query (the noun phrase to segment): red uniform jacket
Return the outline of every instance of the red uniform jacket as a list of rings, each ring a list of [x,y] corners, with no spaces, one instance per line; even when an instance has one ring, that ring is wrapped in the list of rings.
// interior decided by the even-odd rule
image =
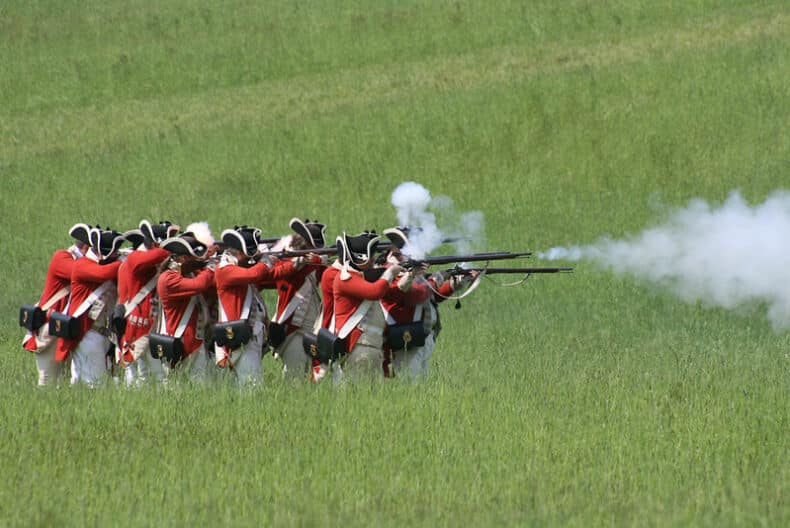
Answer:
[[[388,293],[390,285],[387,280],[381,278],[374,282],[367,281],[362,274],[350,269],[351,278],[343,281],[339,273],[334,280],[334,294],[335,334],[338,335],[345,322],[351,317],[364,300],[380,300]],[[346,351],[351,351],[362,333],[358,328],[354,328],[348,336]]]
[[[183,316],[192,297],[201,294],[211,295],[215,289],[214,273],[208,269],[203,269],[193,278],[185,277],[177,270],[167,270],[161,273],[157,283],[157,290],[162,306],[162,312],[166,319],[166,331],[169,336],[174,334]],[[197,338],[197,330],[198,318],[201,308],[196,306],[181,338],[186,356],[197,350],[202,344],[203,340]]]
[[[433,295],[433,300],[438,303],[445,301],[448,297],[452,296],[455,290],[453,286],[453,282],[452,279],[448,279],[443,282],[440,287],[436,288],[436,281],[433,279],[429,279],[429,281],[433,287],[435,291]]]
[[[270,268],[262,261],[248,268],[232,264],[219,267],[216,271],[216,282],[219,301],[227,316],[229,321],[239,320],[249,285],[274,284],[281,275],[293,271],[293,265],[289,263],[287,265]]]
[[[335,279],[341,270],[337,267],[333,265],[325,269],[322,275],[320,284],[322,295],[322,303],[323,307],[321,327],[327,329],[335,330],[331,328],[331,324],[334,313],[334,283]]]
[[[389,290],[385,296],[381,301],[382,306],[385,311],[385,316],[388,314],[393,321],[388,320],[388,324],[399,324],[413,322],[416,308],[429,300],[432,294],[432,292],[424,281],[416,279],[412,283],[410,289],[405,292],[400,289],[395,281],[391,284]]]
[[[51,258],[48,269],[44,287],[38,306],[42,306],[60,290],[65,287],[70,286],[71,278],[75,257],[69,250],[61,249],[54,252]],[[58,301],[48,310],[45,321],[46,325],[49,320],[49,312],[54,311],[63,312],[68,301],[69,295]],[[32,352],[37,352],[36,340],[32,334],[23,342],[23,348]]]
[[[278,295],[277,305],[275,315],[276,319],[283,312],[299,290],[305,283],[308,276],[315,271],[316,282],[320,284],[322,276],[326,267],[315,263],[308,263],[299,269],[296,269],[292,264],[288,270],[286,263],[291,259],[278,261],[275,266],[275,270],[279,270],[279,278],[275,283]],[[292,324],[293,316],[292,315],[282,322],[286,328],[286,336],[301,328]]]
[[[74,261],[71,279],[71,294],[67,314],[72,316],[84,301],[105,281],[117,281],[117,274],[121,261],[116,261],[102,265],[88,257],[83,257]],[[59,338],[56,353],[56,361],[64,361],[67,357],[76,347],[94,323],[87,311],[80,316],[80,333],[77,338],[69,339]]]
[[[162,248],[153,248],[149,250],[141,250],[133,251],[119,267],[118,276],[118,303],[122,304],[131,301],[144,286],[156,275],[158,266],[167,259],[170,253]],[[127,316],[127,325],[122,341],[122,346],[130,345],[141,337],[146,335],[150,332],[153,321],[152,300],[157,289],[153,289]]]

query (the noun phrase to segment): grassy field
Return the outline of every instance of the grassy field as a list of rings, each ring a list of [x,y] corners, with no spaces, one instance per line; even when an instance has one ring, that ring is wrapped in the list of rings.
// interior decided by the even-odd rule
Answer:
[[[773,333],[760,306],[736,313],[681,303],[669,294],[579,263],[573,276],[536,276],[520,289],[504,289],[487,282],[457,310],[443,306],[443,328],[429,379],[417,385],[393,381],[373,386],[288,385],[270,356],[264,360],[265,387],[243,392],[223,383],[208,388],[174,387],[167,391],[35,387],[35,361],[19,347],[18,305],[38,299],[51,252],[68,244],[67,229],[79,220],[128,230],[143,218],[209,222],[216,233],[239,222],[261,226],[265,236],[284,234],[291,216],[316,217],[329,225],[329,236],[397,223],[389,193],[408,179],[453,198],[458,209],[484,212],[488,249],[537,250],[639,232],[662,217],[662,205],[682,205],[695,196],[720,203],[736,187],[754,204],[790,182],[790,11],[785,0],[608,1],[273,1],[195,2],[6,0],[0,4],[0,259],[3,294],[0,298],[0,525],[273,525],[402,526],[513,525],[778,526],[790,524],[790,336]]]

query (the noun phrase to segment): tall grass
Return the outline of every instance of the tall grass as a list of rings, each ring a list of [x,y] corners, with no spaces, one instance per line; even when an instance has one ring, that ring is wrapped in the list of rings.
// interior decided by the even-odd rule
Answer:
[[[752,202],[788,183],[788,16],[783,2],[347,2],[235,2],[222,8],[190,2],[6,2],[0,9],[0,205],[4,212],[0,240],[2,266],[0,396],[0,521],[5,525],[191,524],[278,525],[556,525],[782,525],[788,523],[788,335],[772,333],[759,305],[736,313],[681,303],[667,293],[579,264],[573,276],[534,276],[522,288],[506,289],[488,281],[456,311],[450,302],[441,307],[444,325],[428,381],[345,387],[293,385],[281,381],[271,356],[264,360],[265,386],[242,392],[222,380],[212,387],[35,389],[34,359],[19,349],[18,305],[38,297],[51,250],[68,244],[67,229],[79,220],[128,230],[141,219],[208,220],[216,232],[239,223],[260,225],[266,236],[285,233],[291,216],[316,217],[329,224],[329,234],[395,225],[389,194],[401,181],[414,180],[453,199],[459,209],[484,211],[489,249],[536,249],[637,232],[694,196],[719,201],[736,187]]]

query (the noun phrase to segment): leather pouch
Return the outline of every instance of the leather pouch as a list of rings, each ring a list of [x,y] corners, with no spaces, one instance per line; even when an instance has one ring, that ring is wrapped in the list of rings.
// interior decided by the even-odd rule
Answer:
[[[418,321],[409,323],[391,325],[387,327],[387,337],[386,344],[393,350],[413,349],[421,347],[425,344],[426,334],[423,321]]]
[[[250,323],[246,320],[238,320],[214,324],[213,329],[214,341],[216,345],[227,347],[232,350],[239,348],[250,341],[252,334]]]
[[[46,313],[39,306],[33,305],[22,305],[20,308],[19,321],[20,327],[23,327],[34,333],[38,331],[40,327],[44,324],[46,317]]]
[[[322,362],[327,362],[329,359],[334,361],[342,357],[346,354],[346,343],[345,339],[342,339],[325,328],[321,328],[318,333],[317,336],[318,359]]]
[[[125,311],[125,305],[121,304],[117,304],[114,308],[112,315],[111,322],[111,326],[116,335],[120,338],[124,335],[126,329],[127,321]]]
[[[150,352],[153,358],[163,361],[168,361],[171,365],[174,364],[182,358],[184,354],[184,350],[183,343],[180,338],[175,337],[163,334],[151,333],[149,336],[149,346]]]
[[[269,343],[273,348],[277,348],[285,341],[286,337],[286,330],[285,325],[271,321],[269,324],[268,329],[268,339]]]
[[[79,319],[57,311],[53,311],[50,316],[49,327],[49,334],[62,338],[75,338],[79,336],[80,330],[80,324]]]

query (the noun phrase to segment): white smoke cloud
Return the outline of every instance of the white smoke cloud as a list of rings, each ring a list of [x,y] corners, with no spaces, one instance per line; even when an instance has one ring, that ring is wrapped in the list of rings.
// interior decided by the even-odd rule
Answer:
[[[592,245],[552,248],[538,256],[551,260],[590,260],[619,274],[630,274],[647,281],[668,288],[686,302],[701,300],[707,304],[731,309],[756,303],[766,303],[768,316],[775,330],[790,328],[790,192],[775,191],[761,204],[751,208],[736,190],[718,209],[701,200],[692,200],[686,208],[674,211],[663,225],[647,229],[640,234],[621,240],[603,238]]]
[[[452,199],[446,196],[431,197],[430,191],[416,182],[403,182],[392,193],[391,202],[396,209],[399,225],[413,227],[409,235],[409,244],[403,249],[403,253],[413,258],[422,258],[441,245],[446,238],[454,239],[453,243],[456,252],[467,253],[484,242],[484,220],[483,213],[479,211],[458,212],[455,208]],[[437,215],[441,218],[441,223],[437,219]]]

